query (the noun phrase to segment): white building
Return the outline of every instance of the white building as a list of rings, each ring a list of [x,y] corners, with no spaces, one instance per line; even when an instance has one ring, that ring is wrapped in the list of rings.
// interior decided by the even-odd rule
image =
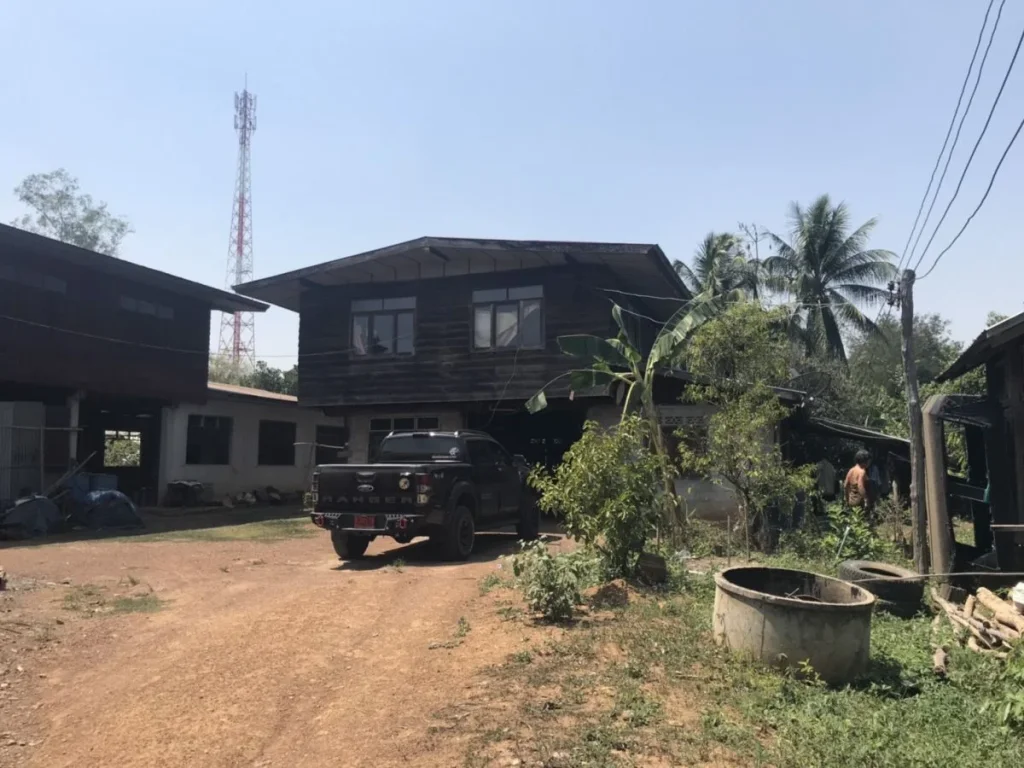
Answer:
[[[283,492],[303,491],[308,488],[312,470],[319,463],[346,462],[348,437],[344,418],[325,417],[318,409],[299,408],[296,397],[252,388],[210,382],[208,401],[203,405],[184,403],[162,409],[159,485],[162,500],[169,483],[176,481],[197,481],[204,484],[207,498],[215,499],[271,486]]]

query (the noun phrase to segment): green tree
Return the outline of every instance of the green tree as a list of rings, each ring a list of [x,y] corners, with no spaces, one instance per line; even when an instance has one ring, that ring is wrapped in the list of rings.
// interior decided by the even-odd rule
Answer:
[[[297,365],[286,371],[272,366],[261,360],[256,362],[255,370],[241,376],[240,381],[241,385],[273,392],[292,395],[297,395],[298,389],[298,372]]]
[[[27,177],[15,188],[14,194],[32,211],[12,221],[14,226],[84,248],[116,257],[124,237],[132,232],[128,221],[109,212],[106,203],[96,203],[90,195],[80,193],[78,180],[62,168],[49,173],[33,174]]]
[[[663,504],[659,498],[664,478],[670,475],[668,458],[650,450],[651,424],[636,414],[626,415],[615,430],[605,431],[593,422],[588,422],[580,439],[569,448],[560,464],[551,473],[540,467],[530,475],[530,483],[540,494],[538,503],[543,510],[561,515],[568,535],[598,552],[613,576],[632,575],[646,541],[654,535]]]
[[[809,490],[812,484],[810,468],[796,469],[784,460],[775,435],[778,425],[787,414],[772,386],[788,381],[789,341],[779,326],[779,311],[769,312],[752,302],[736,305],[696,330],[686,350],[687,368],[703,383],[688,388],[686,399],[692,402],[712,403],[714,409],[705,428],[682,430],[679,451],[680,468],[717,483],[727,483],[736,491],[748,552],[752,526],[759,523],[762,532],[767,533],[767,509],[772,506],[784,512],[791,509],[798,493]]]
[[[858,309],[857,304],[877,305],[889,295],[881,286],[896,276],[892,251],[867,249],[868,238],[877,222],[873,218],[851,232],[849,212],[845,204],[833,205],[828,195],[821,195],[805,209],[795,202],[790,206],[791,232],[789,242],[774,233],[767,235],[776,252],[764,262],[769,288],[790,295],[796,302],[793,320],[797,323],[808,353],[822,353],[846,361],[843,331],[869,332],[875,329],[873,321]]]
[[[692,267],[681,261],[674,261],[673,266],[692,298],[701,297],[722,306],[749,296],[757,295],[758,277],[755,266],[746,259],[743,241],[736,234],[709,232],[694,254]]]
[[[250,371],[240,370],[228,357],[211,353],[208,372],[209,381],[231,384],[285,394],[298,395],[298,370],[297,365],[287,370],[276,368],[261,360],[257,361],[254,369]]]

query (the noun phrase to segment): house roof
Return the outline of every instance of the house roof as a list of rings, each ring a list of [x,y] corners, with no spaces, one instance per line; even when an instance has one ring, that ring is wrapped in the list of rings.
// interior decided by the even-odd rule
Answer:
[[[103,254],[10,226],[0,224],[0,258],[6,248],[16,248],[38,253],[50,258],[87,269],[137,282],[210,304],[213,309],[229,312],[242,311],[264,312],[267,308],[266,304],[240,295],[195,282],[161,271],[142,266],[123,259]]]
[[[1010,345],[1024,338],[1024,313],[1020,313],[985,329],[947,370],[943,372],[937,377],[937,381],[942,382],[958,378],[981,365]]]
[[[207,388],[212,392],[221,394],[281,402],[297,405],[298,400],[296,396],[259,389],[224,383],[210,381]]]
[[[359,283],[393,282],[487,272],[513,271],[538,267],[572,264],[600,264],[613,268],[621,279],[622,290],[650,294],[673,294],[685,298],[689,295],[660,247],[652,244],[605,243],[423,237],[416,239],[341,258],[235,286],[237,292],[298,312],[300,296],[304,288]]]

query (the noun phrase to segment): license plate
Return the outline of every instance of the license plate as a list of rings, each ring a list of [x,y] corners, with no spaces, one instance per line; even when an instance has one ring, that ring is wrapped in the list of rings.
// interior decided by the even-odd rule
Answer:
[[[355,515],[354,520],[353,527],[357,528],[368,529],[376,528],[376,521],[375,516],[369,515]]]

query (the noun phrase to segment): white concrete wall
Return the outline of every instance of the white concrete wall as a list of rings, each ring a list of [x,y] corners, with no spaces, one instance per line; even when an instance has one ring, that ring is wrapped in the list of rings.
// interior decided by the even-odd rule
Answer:
[[[401,406],[396,406],[395,410],[353,411],[347,412],[350,451],[349,462],[355,464],[368,462],[369,430],[371,418],[435,417],[439,418],[439,431],[453,431],[463,428],[464,420],[461,412],[441,407],[436,410],[419,410],[412,412],[401,410]]]
[[[343,426],[346,419],[326,417],[317,410],[299,408],[295,403],[267,400],[249,400],[218,398],[213,392],[205,405],[184,404],[163,409],[159,485],[161,500],[169,482],[177,480],[194,480],[204,483],[212,492],[214,498],[270,486],[286,492],[307,490],[315,457],[311,445],[298,445],[295,449],[295,464],[291,466],[258,466],[259,420],[291,421],[296,423],[296,442],[313,443],[317,425]],[[233,422],[229,465],[190,465],[185,463],[188,417],[192,414],[232,417]]]
[[[734,489],[728,483],[721,485],[698,477],[678,477],[675,482],[676,493],[685,501],[691,513],[697,518],[724,522],[731,515],[734,519],[738,514],[738,505]],[[714,412],[713,406],[701,404],[680,404],[659,407],[661,420],[665,429],[672,431],[693,419],[706,419]],[[592,405],[587,412],[587,419],[595,421],[606,429],[615,426],[621,417],[621,408],[608,404]]]

